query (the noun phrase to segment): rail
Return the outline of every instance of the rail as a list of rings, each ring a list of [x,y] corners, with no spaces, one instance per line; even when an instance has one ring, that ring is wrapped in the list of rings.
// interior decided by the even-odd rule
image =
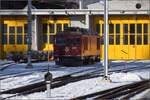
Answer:
[[[125,99],[125,100],[130,98],[139,93],[149,88],[150,88],[149,85],[150,87],[149,83],[150,85],[150,80],[146,80],[138,82],[125,85],[121,86],[106,90],[97,92],[95,93],[89,94],[82,96],[81,96],[74,98],[70,99],[73,100],[84,100],[88,98],[88,99],[97,100],[102,100],[100,99],[105,100],[120,99]]]

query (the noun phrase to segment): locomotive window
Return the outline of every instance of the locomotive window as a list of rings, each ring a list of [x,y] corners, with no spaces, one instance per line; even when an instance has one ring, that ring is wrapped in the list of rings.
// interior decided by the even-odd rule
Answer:
[[[123,35],[124,33],[123,38],[123,44],[126,45],[128,44],[128,24],[124,24],[123,27]]]
[[[62,24],[57,24],[57,32],[63,31],[62,30]]]
[[[68,24],[64,24],[64,30],[67,30],[68,28]]]
[[[47,30],[47,24],[43,24],[42,30],[43,28],[43,33],[47,33],[48,28]]]
[[[99,34],[100,34],[100,24],[96,24],[96,33]]]
[[[57,39],[56,37],[56,44],[61,45],[65,45],[65,40],[62,38],[58,37]]]
[[[66,30],[70,31],[74,31],[75,32],[79,31],[79,28],[78,28],[71,27]]]
[[[49,24],[49,28],[50,32],[49,30],[50,33],[54,33],[54,28],[55,30],[54,24]]]
[[[73,44],[75,45],[79,45],[80,43],[80,38],[76,38],[74,39],[73,40]]]

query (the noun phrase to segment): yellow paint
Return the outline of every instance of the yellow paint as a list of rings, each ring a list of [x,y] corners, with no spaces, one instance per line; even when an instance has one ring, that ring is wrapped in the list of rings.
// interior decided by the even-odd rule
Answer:
[[[142,59],[150,59],[150,20],[148,16],[110,16],[109,19],[109,24],[114,24],[114,44],[112,45],[109,44],[108,49],[109,59],[124,59],[126,60],[131,59],[135,60]],[[131,45],[130,42],[130,24],[135,24],[135,44]],[[137,42],[137,24],[142,24],[142,44],[138,45]],[[128,43],[126,46],[123,42],[124,35],[123,32],[123,24],[128,24]],[[104,21],[102,16],[100,17],[96,16],[94,20],[95,24],[94,29],[96,28],[96,24],[100,24],[101,25],[100,30],[100,36],[102,36],[102,24],[104,24]],[[120,24],[120,43],[118,46],[116,43],[116,24]],[[148,44],[144,44],[144,39],[143,41],[144,35],[144,24],[148,24]],[[102,50],[102,60],[104,57],[104,47],[102,44],[101,48],[102,46],[101,52]]]
[[[49,51],[47,50],[52,51],[53,51],[53,44],[46,44],[45,49],[44,47],[43,51]]]
[[[7,44],[2,45],[2,52],[3,54],[1,55],[5,56],[7,53],[12,52],[23,52],[27,51],[27,44],[24,44],[24,29],[24,25],[27,24],[27,20],[26,17],[22,16],[18,17],[19,16],[12,17],[14,16],[10,17],[4,17],[1,19],[1,23],[3,24],[7,24],[7,34],[6,32],[7,36]],[[15,38],[15,43],[14,44],[10,44],[9,38],[10,32],[9,31],[9,27],[11,27],[11,26],[15,27],[15,36],[14,34]],[[17,44],[17,26],[23,27],[22,28],[22,33],[21,33],[23,41],[22,39],[23,44],[22,42],[22,44]]]

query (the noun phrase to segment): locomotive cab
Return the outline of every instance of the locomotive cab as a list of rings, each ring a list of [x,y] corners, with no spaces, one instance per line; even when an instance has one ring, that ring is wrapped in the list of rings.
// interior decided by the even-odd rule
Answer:
[[[99,56],[99,51],[101,51],[96,49],[100,49],[96,47],[98,46],[99,47],[97,43],[98,36],[97,35],[93,35],[89,34],[87,30],[78,28],[71,28],[67,30],[59,33],[56,36],[54,47],[54,59],[56,63],[56,64],[60,65],[71,66],[77,66],[81,65],[86,64],[92,61],[93,62],[97,60],[98,62]]]

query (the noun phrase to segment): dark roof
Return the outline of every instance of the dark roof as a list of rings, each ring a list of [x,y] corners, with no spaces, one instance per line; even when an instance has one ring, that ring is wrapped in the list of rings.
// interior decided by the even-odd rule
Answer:
[[[78,8],[78,5],[74,3],[70,2],[57,2],[59,1],[55,2],[45,2],[38,0],[36,1],[32,1],[32,5],[37,9],[65,9],[69,8],[67,9],[74,8]],[[27,0],[17,1],[19,0],[10,0],[12,1],[8,0],[4,0],[0,1],[0,6],[1,4],[0,9],[24,9],[27,5]]]

